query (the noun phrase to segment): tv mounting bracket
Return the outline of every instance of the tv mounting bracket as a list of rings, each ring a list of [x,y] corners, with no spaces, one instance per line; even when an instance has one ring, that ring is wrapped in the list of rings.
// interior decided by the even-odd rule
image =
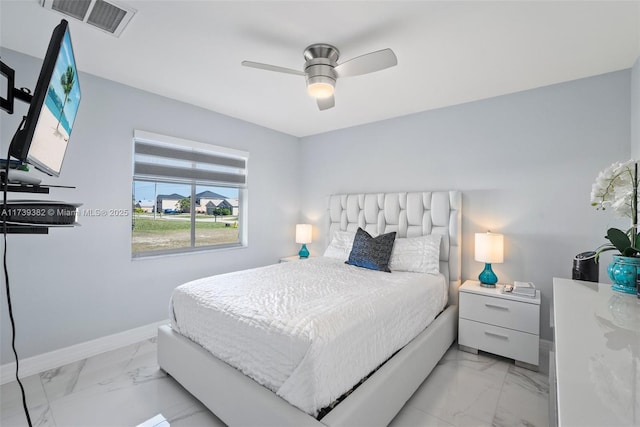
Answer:
[[[7,78],[7,98],[0,98],[0,107],[9,114],[13,114],[14,104],[14,98],[30,104],[32,100],[31,91],[27,88],[15,88],[14,81],[15,83],[15,71],[4,63],[5,62],[0,61],[0,73]]]

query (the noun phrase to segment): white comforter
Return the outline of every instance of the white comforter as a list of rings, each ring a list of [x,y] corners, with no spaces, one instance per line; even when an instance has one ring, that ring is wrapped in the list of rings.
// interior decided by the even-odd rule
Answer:
[[[205,278],[182,285],[172,295],[173,328],[202,346],[218,358],[235,367],[303,411],[314,416],[323,408],[341,396],[424,329],[447,304],[447,285],[444,276],[402,272],[384,273],[347,265],[340,261],[320,257],[297,262],[284,263]]]

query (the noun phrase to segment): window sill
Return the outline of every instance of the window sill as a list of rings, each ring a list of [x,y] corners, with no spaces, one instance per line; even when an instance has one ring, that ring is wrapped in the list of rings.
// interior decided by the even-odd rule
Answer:
[[[205,253],[227,251],[231,251],[245,249],[249,246],[241,244],[229,244],[231,245],[210,246],[204,247],[201,249],[186,248],[183,250],[174,250],[163,252],[159,251],[140,254],[132,254],[131,259],[133,261],[145,260],[178,256],[195,255]]]

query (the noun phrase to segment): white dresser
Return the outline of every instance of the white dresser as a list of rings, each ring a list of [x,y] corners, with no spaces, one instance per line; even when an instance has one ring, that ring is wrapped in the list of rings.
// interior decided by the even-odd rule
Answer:
[[[481,287],[478,281],[467,280],[459,289],[459,326],[458,343],[462,350],[475,352],[481,350],[511,358],[528,368],[535,369],[539,364],[540,291],[536,291],[536,296],[532,298],[513,295],[508,293],[502,293],[503,284],[493,288]]]
[[[561,426],[640,426],[640,300],[634,295],[621,293],[611,290],[612,285],[553,278],[553,310],[555,353],[551,359],[550,374],[555,373],[555,378],[550,378],[552,411],[556,407],[557,413],[552,415],[552,424],[555,420]]]

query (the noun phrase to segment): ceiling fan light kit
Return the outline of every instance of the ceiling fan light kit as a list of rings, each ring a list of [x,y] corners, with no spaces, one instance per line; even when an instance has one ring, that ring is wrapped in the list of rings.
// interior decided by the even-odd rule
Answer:
[[[391,49],[385,49],[369,53],[352,59],[341,64],[337,64],[340,54],[337,48],[328,44],[321,43],[308,46],[304,51],[303,55],[305,59],[304,72],[282,67],[248,61],[242,61],[243,66],[290,74],[299,75],[305,75],[308,94],[316,99],[319,109],[325,110],[335,106],[334,92],[336,81],[338,77],[356,76],[382,70],[397,65],[397,58]]]
[[[308,79],[307,84],[307,88],[308,94],[312,97],[316,99],[321,98],[327,98],[333,96],[334,92],[334,83],[321,81],[311,82],[312,79]],[[313,79],[319,79],[318,77]]]

